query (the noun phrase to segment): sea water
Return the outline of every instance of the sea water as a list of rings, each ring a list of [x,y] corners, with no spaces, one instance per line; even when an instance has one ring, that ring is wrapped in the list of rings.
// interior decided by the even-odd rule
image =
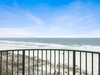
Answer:
[[[99,49],[100,45],[100,38],[0,38],[0,44],[1,44],[5,45],[4,44],[8,45],[6,44],[18,47],[21,46],[21,47],[25,47],[40,48],[53,48],[51,49],[55,48],[59,48],[63,49],[61,48],[66,49],[74,49],[83,50],[81,49],[85,50],[89,50],[100,51]]]
[[[100,46],[100,38],[0,38],[0,41],[9,41],[22,42],[20,41],[26,42],[30,42],[43,43],[51,43],[56,44],[69,45],[87,45]]]

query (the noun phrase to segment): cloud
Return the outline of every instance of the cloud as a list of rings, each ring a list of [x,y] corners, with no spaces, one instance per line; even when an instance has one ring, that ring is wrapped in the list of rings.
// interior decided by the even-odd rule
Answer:
[[[18,28],[0,28],[0,37],[56,37],[60,36],[58,37],[65,36],[67,33],[61,30],[58,30],[61,28],[55,27],[49,27],[49,28],[45,26],[34,26],[32,27]]]
[[[100,29],[96,30],[87,31],[81,32],[79,30],[76,30],[80,32],[75,33],[77,32],[75,30],[71,31],[73,30],[69,30],[63,29],[65,30],[60,30],[60,27],[52,26],[54,27],[49,27],[49,28],[45,26],[34,26],[36,27],[32,27],[20,28],[0,28],[0,37],[17,37],[15,38],[20,37],[70,37],[68,38],[73,37],[100,37]]]
[[[45,24],[43,20],[39,18],[38,18],[30,13],[31,12],[26,12],[28,13],[25,13],[27,17],[33,21],[38,25],[44,25]]]
[[[86,16],[80,17],[76,22],[88,19],[88,18],[92,17],[92,15],[88,15]]]
[[[31,33],[24,29],[20,28],[0,28],[0,37],[31,37],[32,35]],[[34,37],[35,36],[33,36],[33,37]]]
[[[31,26],[40,25],[44,25],[45,24],[43,20],[41,18],[37,18],[36,16],[31,14],[28,10],[24,10],[21,8],[16,8],[15,6],[15,8],[7,6],[3,6],[5,7],[1,7],[0,10],[1,13],[0,14],[1,18],[0,16],[0,27],[22,27]]]
[[[79,35],[82,37],[86,36],[87,37],[96,37],[100,38],[100,29],[93,29],[95,30],[88,31],[83,34]]]

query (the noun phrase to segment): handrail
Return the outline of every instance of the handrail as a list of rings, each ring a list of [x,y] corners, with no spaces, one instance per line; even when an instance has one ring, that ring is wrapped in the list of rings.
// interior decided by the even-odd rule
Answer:
[[[4,52],[2,51],[17,51],[30,50],[57,50],[64,51],[62,50],[68,51],[72,51],[81,52],[94,53],[100,53],[100,51],[87,50],[82,50],[70,49],[49,49],[43,48],[45,49],[41,48],[43,49],[7,49],[9,50],[5,49],[6,50],[0,50],[0,51]]]

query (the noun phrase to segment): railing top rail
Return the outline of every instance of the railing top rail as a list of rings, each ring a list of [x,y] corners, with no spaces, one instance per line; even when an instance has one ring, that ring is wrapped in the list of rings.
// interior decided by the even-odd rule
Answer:
[[[9,49],[7,50],[0,50],[0,52],[11,51],[21,51],[34,50],[49,50],[50,52],[50,50],[63,51],[70,51],[81,52],[94,53],[100,53],[100,51],[96,51],[86,50],[80,50],[68,49]]]

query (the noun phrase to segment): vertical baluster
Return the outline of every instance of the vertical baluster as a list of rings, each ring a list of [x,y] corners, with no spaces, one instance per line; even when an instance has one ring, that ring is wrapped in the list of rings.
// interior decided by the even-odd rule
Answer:
[[[38,69],[39,71],[38,66],[39,61],[38,63],[39,59],[39,50],[37,50],[37,75],[38,75]]]
[[[99,60],[98,63],[98,75],[100,75],[100,53],[97,55],[99,55],[98,60]]]
[[[56,50],[54,50],[54,75],[56,75]]]
[[[30,50],[28,50],[28,74],[30,75]]]
[[[47,75],[47,49],[46,51],[46,75]]]
[[[6,75],[8,75],[8,50],[6,53]]]
[[[42,75],[43,75],[43,49],[42,51]]]
[[[59,52],[58,57],[59,62],[58,63],[59,67],[57,68],[59,68],[59,72],[57,74],[61,75],[60,74],[60,50],[57,52]]]
[[[17,51],[17,75],[19,75],[19,51]]]
[[[92,75],[93,75],[93,52],[92,54]]]
[[[69,50],[68,52],[68,75],[69,75]]]
[[[12,75],[13,75],[13,67],[14,55],[14,51],[12,51]]]
[[[33,75],[34,75],[34,58],[35,60],[34,55],[34,49],[33,52]]]
[[[0,52],[0,75],[2,75],[2,52]]]
[[[73,51],[73,75],[75,75],[75,67],[76,65],[75,66],[76,60],[75,62],[76,58],[75,51]]]
[[[23,62],[22,67],[23,67],[22,70],[22,75],[25,75],[25,50],[23,50],[22,53],[23,57],[22,55],[22,64]]]

